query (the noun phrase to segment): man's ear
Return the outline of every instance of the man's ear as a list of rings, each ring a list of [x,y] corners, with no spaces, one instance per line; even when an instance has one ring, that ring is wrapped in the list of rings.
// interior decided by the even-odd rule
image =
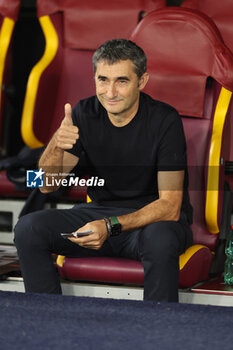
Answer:
[[[149,75],[146,71],[141,77],[139,81],[139,90],[145,89],[144,88],[146,85],[149,79]]]

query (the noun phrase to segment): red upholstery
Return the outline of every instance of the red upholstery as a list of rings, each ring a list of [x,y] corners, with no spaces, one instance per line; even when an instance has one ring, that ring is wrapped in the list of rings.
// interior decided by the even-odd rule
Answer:
[[[233,16],[233,4],[232,0],[220,0],[222,1],[214,0],[184,0],[182,4],[183,7],[188,8],[199,10],[209,16],[214,22],[217,26],[220,31],[224,41],[227,46],[233,51],[233,24],[232,20]]]
[[[111,10],[119,12],[121,16],[125,16],[125,10],[131,11],[132,3],[127,1],[120,1],[112,0],[109,4],[103,1],[99,1],[97,5],[95,0],[88,0],[81,4],[77,4],[77,0],[49,0],[51,1],[43,0],[39,0],[37,4],[37,11],[38,17],[49,15],[53,14],[59,11],[72,11],[78,15],[79,8],[81,11],[85,11],[87,17],[83,18],[83,21],[86,21],[91,15],[93,23],[95,22],[94,13],[97,17],[97,24],[99,19],[99,12],[105,12],[106,15],[110,15],[112,20],[117,21],[116,15],[115,17]],[[134,11],[149,12],[155,9],[166,6],[166,1],[162,0],[142,0],[140,1],[136,0],[134,3]],[[86,12],[88,9],[88,13]],[[100,24],[103,25],[103,23]]]
[[[208,17],[192,10],[176,8],[169,8],[152,12],[139,24],[131,38],[143,48],[147,55],[149,63],[148,68],[150,76],[150,83],[145,89],[155,98],[171,104],[183,115],[182,119],[186,136],[187,144],[189,179],[189,189],[190,199],[194,209],[194,222],[192,226],[195,244],[202,244],[214,251],[219,236],[210,233],[207,229],[205,221],[205,203],[208,157],[208,153],[213,125],[213,119],[217,100],[219,96],[220,87],[219,83],[232,91],[233,56],[225,46],[217,29]],[[224,142],[221,151],[221,155],[225,160],[229,154],[229,124],[230,120],[228,116],[223,135]],[[218,222],[220,228],[222,213],[222,201],[223,191],[219,191]],[[224,165],[220,167],[219,188],[223,190]],[[193,259],[189,266],[196,266],[196,273],[201,272],[203,259],[199,259],[199,267]],[[206,89],[206,83],[209,76],[215,79],[211,86]],[[212,257],[207,250],[202,252],[210,264]],[[198,121],[193,118],[187,118],[187,116],[200,116]],[[156,45],[152,45],[149,40],[152,36]],[[186,276],[182,279],[183,270],[180,279],[185,281]],[[195,279],[193,272],[193,284]]]
[[[218,235],[210,233],[207,229],[205,221],[205,204],[207,171],[210,143],[213,126],[213,119],[221,85],[233,91],[233,57],[222,41],[218,31],[213,23],[204,15],[192,10],[168,8],[153,11],[141,21],[132,35],[131,38],[145,50],[148,58],[148,69],[150,76],[150,82],[145,91],[154,97],[170,103],[181,113],[187,142],[188,161],[190,181],[190,194],[191,202],[194,208],[194,223],[192,227],[194,234],[194,243],[204,245],[195,251],[180,270],[180,287],[187,287],[208,278],[210,265],[213,258],[211,251],[215,250]],[[112,282],[123,282],[122,271],[122,264],[126,260],[105,258],[98,260],[92,258],[80,259],[73,259],[65,258],[60,272],[67,278],[74,280],[90,280]],[[227,116],[223,134],[223,142],[220,155],[225,158],[228,154],[229,124],[230,120]],[[128,264],[134,263],[134,277],[137,270],[136,283],[142,283],[142,267],[139,262],[132,263],[129,259]],[[218,206],[218,222],[220,226],[222,210],[222,192],[220,190]],[[220,166],[219,188],[223,190],[222,176],[224,167]],[[206,88],[206,83],[209,76],[213,77],[212,84]],[[131,282],[131,273],[126,266],[127,279]],[[119,275],[115,275],[117,263],[120,267]],[[109,273],[109,266],[114,266],[114,274]]]
[[[209,150],[213,116],[220,89],[219,84],[213,82],[211,87],[206,89],[206,79],[210,76],[228,89],[233,90],[233,56],[224,45],[214,24],[204,15],[192,10],[176,8],[164,9],[152,12],[144,18],[132,35],[132,39],[142,47],[148,56],[148,71],[150,75],[149,83],[145,90],[155,98],[171,104],[184,116],[192,116],[199,114],[198,122],[193,118],[182,117],[187,143],[188,160],[190,183],[189,187],[191,200],[194,209],[194,222],[193,229],[195,242],[206,245],[213,249],[218,236],[207,233],[204,217],[205,205],[205,179],[208,162],[208,153],[202,151]],[[229,140],[229,129],[225,128],[224,143]],[[228,147],[222,149],[224,160],[227,155]],[[157,45],[152,45],[148,39],[152,36]],[[219,216],[219,226],[222,214],[220,209]],[[220,188],[224,188],[220,176]],[[223,176],[224,167],[220,171]],[[200,108],[198,114],[196,108]],[[219,209],[223,207],[219,204]],[[187,32],[189,33],[187,41]]]
[[[206,16],[199,17],[195,11],[189,10],[182,10],[175,8],[167,9],[165,8],[147,15],[137,28],[132,37],[139,45],[143,45],[146,54],[154,58],[148,62],[148,69],[151,74],[150,80],[144,91],[149,91],[158,99],[172,105],[183,115],[203,117],[203,111],[206,81],[208,76],[212,77],[227,89],[232,90],[233,75],[232,56],[221,40],[218,30]],[[151,45],[151,32],[155,33],[153,39],[156,45]],[[165,32],[166,32],[166,41],[161,34]],[[195,50],[192,49],[195,42]],[[175,63],[176,69],[173,68]],[[205,51],[205,55],[201,54]],[[185,79],[188,75],[189,79]]]
[[[0,12],[3,17],[8,17],[15,21],[19,18],[18,17],[21,1],[19,0],[9,0],[11,1],[5,0],[0,0]]]
[[[127,38],[136,26],[142,13],[146,13],[154,9],[160,8],[165,5],[165,0],[136,0],[132,7],[132,1],[116,0],[111,2],[90,0],[78,3],[73,0],[55,1],[39,0],[37,3],[37,12],[39,17],[49,14],[59,38],[59,46],[58,51],[52,63],[43,73],[41,78],[36,100],[36,104],[34,114],[34,129],[36,137],[43,143],[47,143],[60,123],[64,113],[64,104],[69,101],[72,105],[82,98],[95,94],[95,90],[93,78],[92,57],[94,50],[106,40],[116,37],[122,37]]]
[[[213,128],[213,117],[221,86],[233,91],[233,58],[230,52],[224,44],[216,27],[208,17],[192,10],[176,8],[164,8],[149,13],[138,25],[130,38],[135,41],[144,49],[148,57],[148,68],[150,75],[150,81],[145,91],[154,97],[171,104],[181,113],[187,140],[188,160],[190,179],[190,195],[194,210],[194,220],[193,229],[195,242],[204,245],[195,250],[190,249],[190,258],[181,266],[180,277],[180,286],[187,286],[208,278],[209,267],[213,257],[211,250],[215,250],[218,235],[208,232],[205,221],[205,204],[207,173],[207,169],[211,136]],[[100,1],[96,10],[93,4],[93,11],[89,8],[88,15],[84,4],[76,13],[74,9],[74,1],[69,1],[67,9],[63,7],[57,7],[57,2],[49,2],[50,17],[59,39],[59,48],[53,61],[46,69],[41,77],[36,102],[34,117],[34,128],[36,135],[40,141],[47,142],[59,124],[63,116],[63,107],[66,102],[74,103],[81,98],[94,94],[94,89],[91,59],[93,51],[98,44],[98,40],[104,41],[108,39],[108,33],[113,32],[117,21],[121,27],[120,18],[124,19],[125,5],[121,17],[113,16],[110,24],[106,27],[106,20],[112,5],[106,4],[101,12],[103,16],[103,28],[97,32],[104,34],[101,38],[95,36],[96,43],[89,42],[88,30],[95,27],[95,17],[99,26],[98,10],[103,8]],[[118,282],[142,283],[142,267],[139,262],[122,259],[72,259],[66,258],[60,271],[66,278]],[[228,150],[227,143],[229,136],[228,117],[223,132],[223,140],[220,155],[225,158]],[[222,192],[220,190],[218,200],[218,226],[220,224],[222,205]],[[38,3],[38,13],[45,15],[46,2],[41,0]],[[74,12],[79,18],[76,29],[80,35],[73,35],[73,25]],[[222,179],[223,166],[220,166],[220,176],[218,186],[222,190]],[[212,84],[206,88],[206,84],[208,76],[212,76]],[[135,12],[130,10],[133,18],[132,23],[135,19]],[[89,49],[83,45],[87,42],[91,44]],[[143,7],[139,6],[138,11],[139,16]],[[123,32],[121,36],[128,37],[128,33]],[[58,1],[64,6],[67,2]],[[88,24],[87,30],[84,23]],[[109,270],[109,265],[113,271]],[[83,36],[86,40],[82,41]]]
[[[47,143],[58,126],[63,116],[63,106],[68,101],[74,104],[80,99],[91,95],[95,93],[93,81],[93,72],[91,60],[94,50],[103,42],[112,36],[127,37],[137,24],[141,16],[153,9],[165,6],[165,0],[136,0],[133,7],[131,1],[112,1],[109,3],[102,1],[89,0],[84,2],[79,2],[68,0],[59,1],[55,0],[38,0],[37,5],[38,17],[51,15],[51,19],[59,39],[59,47],[53,62],[44,71],[39,82],[38,92],[35,104],[33,120],[33,126],[35,134],[41,142]],[[4,16],[8,16],[16,20],[20,5],[20,0],[0,0],[0,12]],[[9,182],[4,173],[1,174],[5,181],[0,181],[0,193],[4,196],[8,195],[19,197],[20,193],[14,191],[13,185]],[[86,197],[85,189],[77,187],[69,190],[63,198],[75,200],[84,201]],[[0,140],[2,123],[0,117]],[[2,99],[5,97],[3,92]],[[94,27],[99,30],[93,30]]]
[[[144,273],[142,264],[138,261],[134,261],[129,259],[119,258],[114,258],[104,257],[100,258],[96,257],[94,258],[65,258],[62,267],[58,266],[58,270],[62,279],[85,281],[90,281],[110,283],[130,284],[143,285],[144,281]],[[186,264],[180,272],[179,285],[181,288],[193,285],[203,280],[207,279],[212,259],[211,252],[207,247],[203,247],[192,257],[192,264]],[[193,269],[193,265],[199,266],[201,268]]]
[[[197,244],[202,244],[214,251],[217,240],[217,235],[209,233],[206,227],[204,215],[205,213],[206,180],[208,167],[208,153],[202,151],[204,150],[208,150],[210,146],[210,139],[212,131],[212,122],[214,109],[212,112],[212,117],[210,120],[208,115],[204,115],[202,119],[198,120],[191,118],[182,117],[183,124],[186,137],[188,158],[189,184],[190,201],[194,209],[194,222],[192,226],[194,237],[194,242]],[[208,90],[208,99],[206,95],[206,102],[215,107],[217,98],[219,97],[219,84],[214,83]],[[218,222],[220,227],[222,212],[222,192],[220,192],[219,199],[219,203]],[[223,189],[223,185],[222,181],[224,172],[224,165],[220,169],[220,178],[219,187]],[[229,128],[227,128],[224,135],[225,141],[229,140],[229,133],[228,135]]]
[[[186,264],[184,266],[180,271],[179,280],[179,286],[180,288],[184,288],[189,287],[200,282],[201,281],[207,280],[209,278],[209,274],[211,263],[213,258],[213,254],[211,252],[208,248],[203,246],[203,247],[194,254],[192,256],[189,262]]]
[[[192,118],[182,117],[187,143],[190,184],[189,186],[191,202],[194,208],[194,223],[192,228],[194,233],[194,242],[208,246],[213,250],[217,240],[217,236],[209,233],[206,228],[204,217],[205,209],[205,179],[207,175],[208,155],[202,150],[208,150],[211,136],[213,115],[221,86],[214,82],[211,87],[206,89],[207,78],[211,76],[222,85],[232,91],[233,56],[223,43],[219,33],[215,26],[208,17],[194,10],[175,8],[169,9],[161,9],[148,15],[138,26],[131,38],[142,46],[148,57],[148,70],[150,74],[150,82],[145,89],[155,98],[171,104],[178,110],[181,115],[188,116],[200,115],[201,119],[197,122]],[[229,153],[228,143],[230,138],[229,130],[226,126],[223,137],[225,145],[222,149],[222,159],[228,159]],[[219,204],[218,221],[220,226],[222,214],[222,192],[219,193]],[[224,166],[221,166],[219,188],[223,188]],[[152,33],[156,45],[152,45],[147,39],[151,37]],[[226,119],[229,124],[230,118]],[[164,40],[165,35],[168,40]]]
[[[95,94],[95,88],[93,79],[92,56],[95,49],[106,40],[115,36],[124,37],[128,37],[139,21],[141,13],[145,13],[155,8],[159,8],[165,4],[165,0],[151,0],[135,1],[132,8],[132,1],[112,1],[108,3],[101,1],[97,3],[93,0],[89,0],[83,3],[78,4],[74,1],[49,1],[41,0],[37,2],[37,8],[38,16],[50,15],[51,19],[59,40],[58,50],[53,61],[44,71],[40,79],[33,117],[33,127],[35,135],[41,142],[46,144],[50,139],[55,131],[58,127],[64,115],[64,104],[69,102],[73,105],[79,100],[88,96]],[[84,200],[84,191],[72,188],[69,193],[69,199],[81,201]],[[94,27],[99,29],[93,32]],[[108,17],[108,23],[105,22]]]
[[[132,7],[132,2],[123,0],[114,0],[109,2],[90,0],[83,2],[79,2],[78,7],[76,1],[68,1],[66,0],[60,1],[58,6],[57,1],[50,1],[49,5],[46,0],[38,3],[38,16],[45,14],[53,14],[59,11],[62,11],[64,15],[64,45],[68,48],[89,50],[91,49],[95,49],[106,40],[113,38],[128,37],[137,24],[142,13],[146,13],[157,8],[165,6],[165,2],[162,0],[135,0]],[[93,30],[93,27],[98,28],[98,30]]]
[[[128,284],[143,284],[144,276],[143,268],[140,262],[122,258],[120,259],[105,257],[100,258],[65,258],[62,268],[59,268],[59,271],[62,278],[73,280],[86,280],[104,282],[127,283]]]
[[[198,10],[204,13],[210,17],[214,22],[217,26],[225,43],[233,53],[233,1],[231,0],[183,0],[182,6],[186,8],[190,8]],[[233,161],[233,137],[230,143],[230,152],[228,160]],[[233,175],[228,175],[228,179],[232,189],[233,187]],[[233,135],[233,122],[230,126],[231,130],[231,134]],[[231,108],[231,117],[233,120],[233,108]]]

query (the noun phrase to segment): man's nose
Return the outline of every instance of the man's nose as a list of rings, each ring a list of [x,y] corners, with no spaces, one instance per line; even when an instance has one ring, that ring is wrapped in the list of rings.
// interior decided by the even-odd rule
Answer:
[[[107,87],[106,96],[111,99],[115,97],[116,97],[117,94],[115,85],[114,83],[110,83]]]

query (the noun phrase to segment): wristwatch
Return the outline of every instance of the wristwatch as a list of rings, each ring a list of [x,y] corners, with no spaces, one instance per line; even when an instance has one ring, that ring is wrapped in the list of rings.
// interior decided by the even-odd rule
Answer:
[[[120,234],[121,232],[121,223],[120,225],[119,221],[116,216],[112,216],[108,218],[106,217],[105,216],[104,221],[105,221],[108,233],[108,237],[112,236],[116,236]]]
[[[121,225],[119,221],[116,216],[113,216],[109,217],[111,225],[111,236],[116,236],[120,234],[121,232]]]

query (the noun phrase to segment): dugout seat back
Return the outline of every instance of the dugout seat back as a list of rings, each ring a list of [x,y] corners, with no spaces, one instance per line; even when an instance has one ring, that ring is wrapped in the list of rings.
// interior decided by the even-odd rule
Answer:
[[[22,116],[21,131],[22,137],[26,145],[32,148],[40,147],[47,143],[59,125],[64,115],[64,104],[68,102],[73,106],[81,99],[95,94],[94,78],[92,63],[92,56],[97,47],[107,40],[114,38],[127,38],[144,15],[152,10],[165,6],[165,0],[135,0],[133,4],[131,0],[114,0],[110,2],[90,0],[84,2],[69,0],[49,0],[37,0],[37,13],[45,38],[45,51],[40,61],[35,65],[30,74],[27,86]],[[77,185],[65,194],[65,199],[74,199],[80,201],[86,201],[86,188]]]
[[[195,9],[204,13],[210,17],[214,22],[217,26],[226,45],[233,53],[233,2],[230,0],[224,0],[220,1],[216,0],[183,0],[182,7],[188,8]],[[228,159],[226,159],[232,163],[227,163],[226,171],[232,175],[228,177],[228,182],[229,180],[233,188],[233,175],[232,177],[233,172],[232,168],[233,156],[233,123],[231,123],[230,153]],[[233,108],[231,108],[231,119],[233,119]]]
[[[31,72],[28,82],[22,118],[22,136],[25,144],[32,148],[39,147],[47,143],[59,125],[64,115],[64,104],[70,102],[73,106],[78,100],[95,94],[92,63],[92,56],[97,47],[107,40],[114,38],[127,38],[144,15],[153,9],[165,6],[165,0],[135,0],[132,7],[132,1],[128,0],[99,1],[91,0],[76,2],[72,0],[49,0],[37,0],[37,13],[45,37],[46,45],[44,55]]]
[[[225,114],[218,146],[218,153],[209,152],[215,131],[213,121],[215,121],[217,104],[219,98],[233,88],[232,54],[224,44],[217,29],[207,16],[201,15],[197,11],[175,8],[166,8],[152,13],[145,18],[134,32],[131,38],[143,48],[148,58],[148,70],[150,78],[145,91],[157,99],[170,104],[177,109],[182,117],[187,141],[188,153],[188,162],[190,177],[190,196],[196,195],[197,190],[200,190],[201,197],[193,200],[193,205],[197,215],[200,203],[205,203],[203,193],[208,189],[217,191],[223,188],[221,181],[224,167],[222,163],[228,155],[229,129],[223,126],[228,122]],[[222,214],[222,205],[216,202],[216,209],[211,208],[210,215],[206,219],[208,230],[218,232]],[[213,170],[219,171],[219,176],[213,176],[215,184],[208,187],[208,175]],[[202,232],[199,239],[195,229],[195,240],[213,246],[210,242],[204,242]],[[194,225],[203,226],[204,220],[195,216]],[[209,201],[208,197],[216,192],[210,190],[207,194],[207,202],[213,203],[213,199]],[[221,203],[222,192],[218,192],[218,199]],[[231,93],[229,92],[229,98],[225,113],[230,103]],[[151,45],[150,36],[157,45]],[[210,162],[218,169],[210,168]],[[165,41],[162,37],[162,33],[167,36]],[[215,225],[212,221],[215,216]],[[199,171],[204,177],[198,175]],[[220,124],[217,128],[219,133]],[[215,163],[211,157],[216,159]]]
[[[0,95],[0,154],[4,155],[3,145],[4,123],[4,107],[6,103],[7,99],[7,94],[6,96],[7,89],[11,81],[12,67],[12,53],[11,46],[14,29],[15,23],[17,21],[20,7],[20,0],[11,0],[10,2],[7,0],[0,0],[0,88],[1,86]]]
[[[187,142],[188,166],[190,180],[189,191],[190,197],[194,210],[194,221],[192,227],[194,235],[194,245],[180,256],[180,287],[187,287],[209,278],[210,267],[214,257],[218,258],[219,240],[219,234],[222,222],[224,198],[224,185],[223,181],[224,163],[229,153],[229,133],[230,127],[229,109],[233,87],[233,56],[222,40],[219,31],[211,20],[197,11],[179,8],[162,8],[149,14],[140,22],[130,38],[143,48],[148,58],[148,70],[150,78],[145,91],[155,98],[173,105],[181,114]],[[59,271],[64,278],[75,280],[89,280],[128,283],[143,283],[143,269],[140,263],[125,259],[96,258],[76,259],[59,257],[58,261]],[[224,229],[228,230],[230,226],[228,217],[228,223]]]
[[[216,0],[183,0],[182,7],[188,8],[195,9],[202,12],[207,15],[211,18],[218,28],[223,38],[224,42],[229,49],[233,52],[233,25],[232,21],[233,13],[233,2],[230,0],[224,0],[220,1]]]
[[[212,253],[216,251],[223,214],[224,176],[224,165],[229,156],[229,145],[231,120],[229,114],[229,109],[231,98],[233,72],[232,67],[232,54],[222,41],[220,33],[212,21],[206,16],[201,14],[197,11],[177,8],[168,8],[152,13],[144,19],[132,35],[132,39],[144,49],[148,58],[148,70],[150,74],[150,79],[145,91],[150,93],[153,97],[173,105],[181,114],[187,142],[190,199],[194,209],[194,221],[192,227],[196,246],[191,248],[195,251],[198,244],[209,248]],[[148,39],[153,36],[156,45],[152,45]]]

